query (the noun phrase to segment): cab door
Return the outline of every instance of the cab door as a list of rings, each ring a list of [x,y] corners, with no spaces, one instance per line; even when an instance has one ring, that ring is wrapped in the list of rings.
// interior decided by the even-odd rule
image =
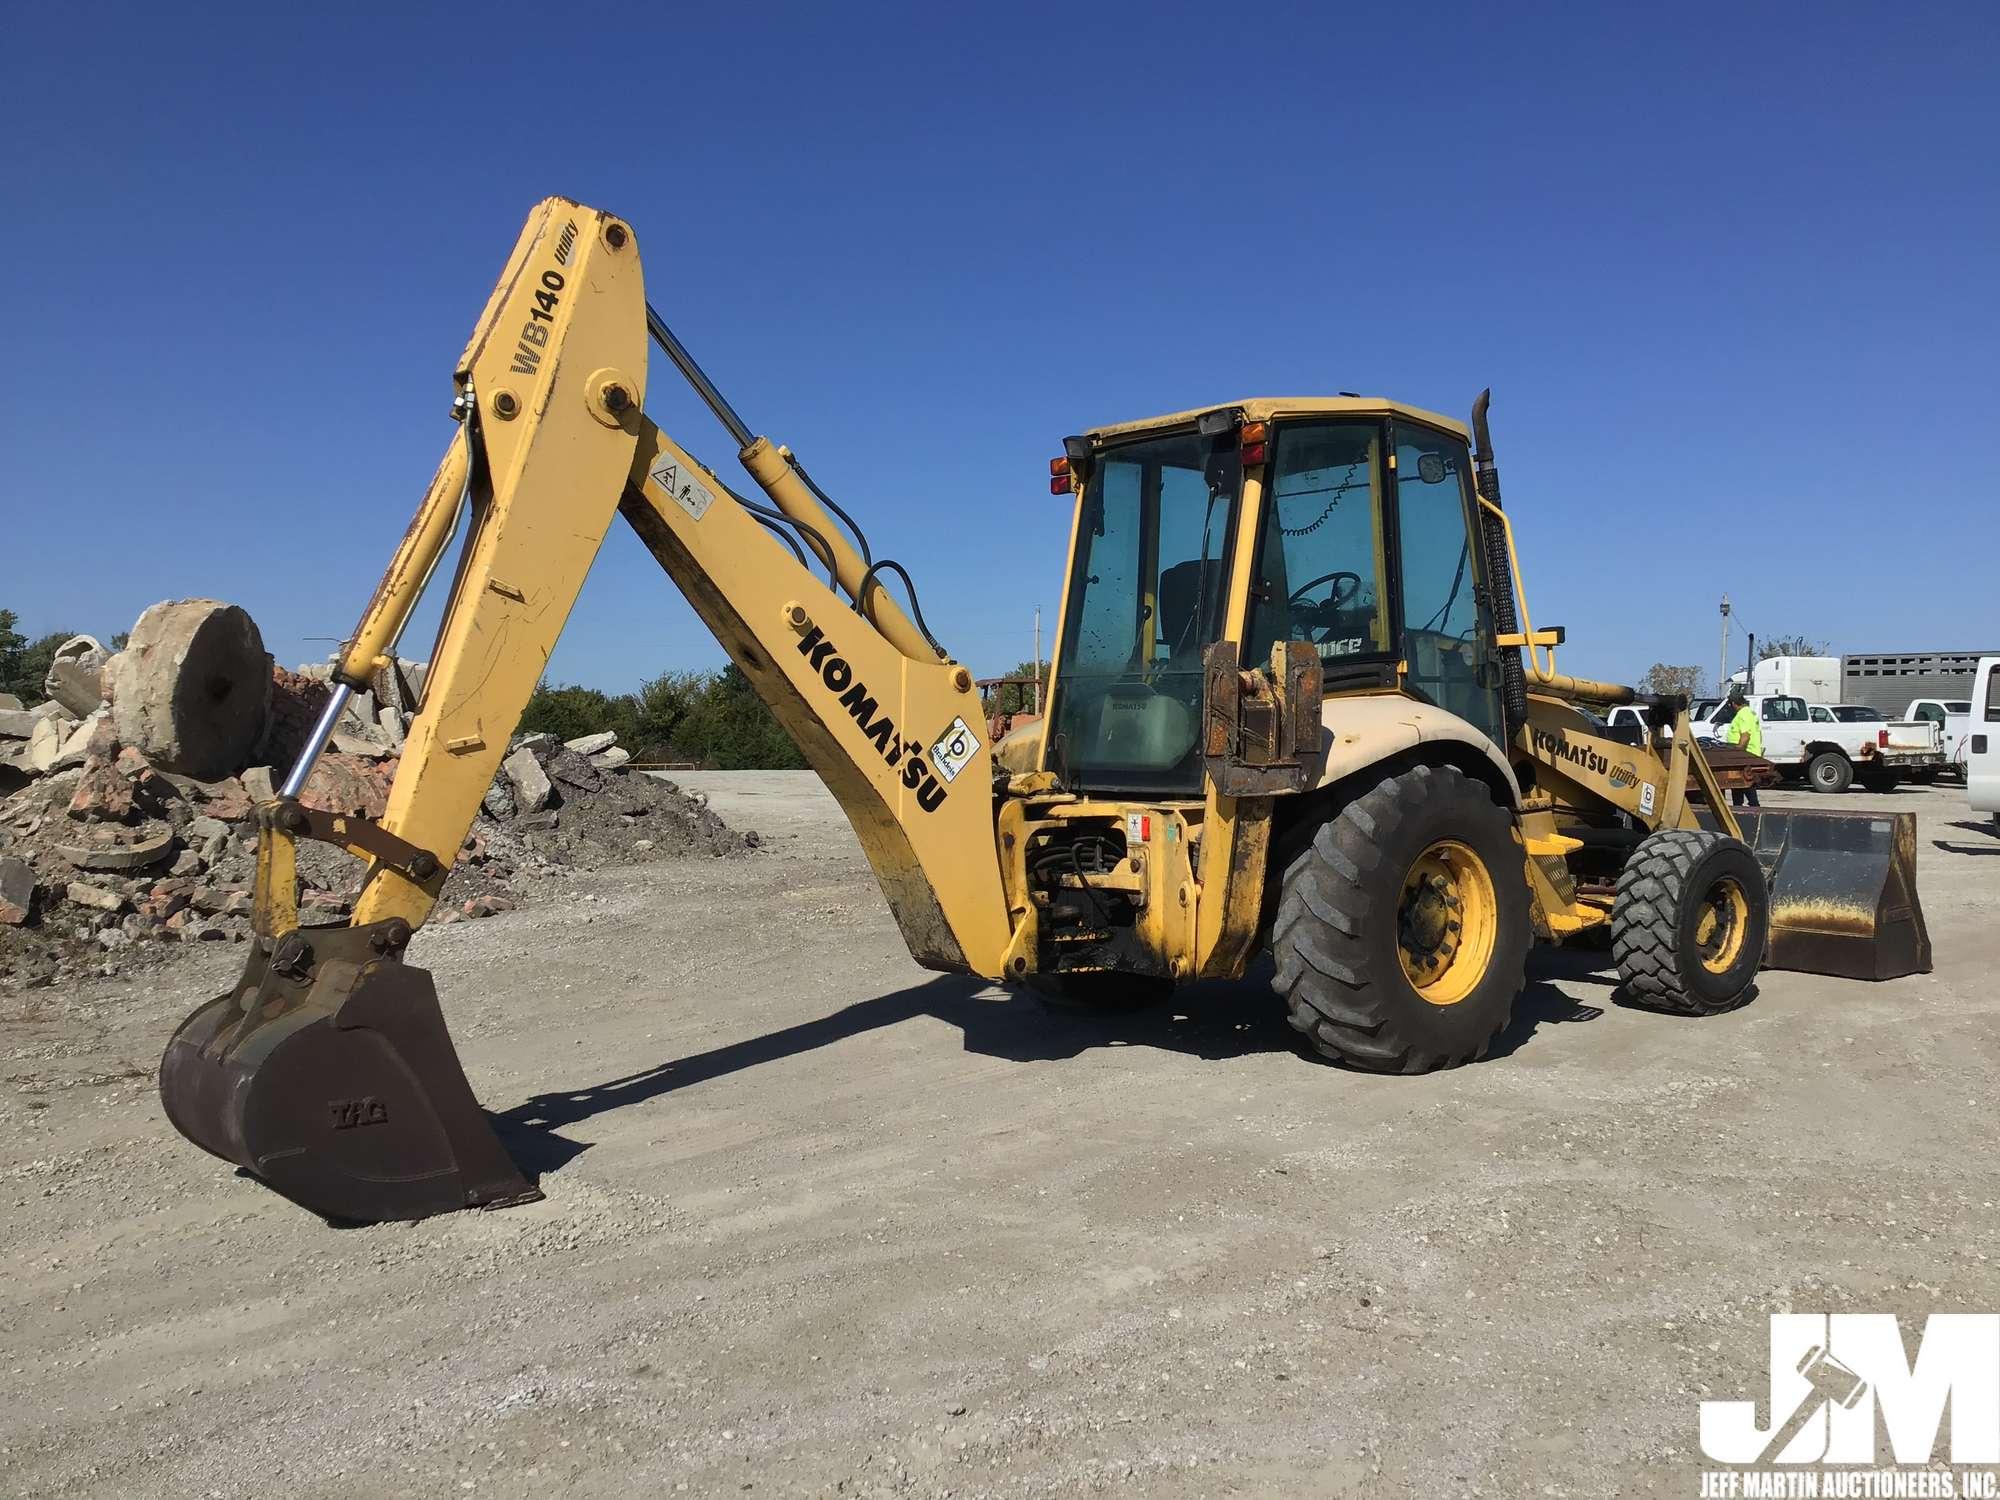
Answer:
[[[1498,745],[1505,742],[1497,665],[1492,658],[1492,626],[1486,600],[1482,550],[1477,544],[1475,499],[1468,445],[1455,435],[1399,419],[1392,423],[1391,505],[1399,567],[1397,598],[1405,688],[1476,726]]]

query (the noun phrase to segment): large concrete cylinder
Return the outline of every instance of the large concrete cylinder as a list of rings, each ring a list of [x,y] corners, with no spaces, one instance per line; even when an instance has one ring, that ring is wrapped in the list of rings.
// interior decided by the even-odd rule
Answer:
[[[272,664],[254,620],[242,608],[211,599],[163,601],[147,608],[133,628],[127,646],[106,665],[104,676],[118,742],[137,750],[156,768],[209,781],[232,775],[250,763],[265,731],[272,690]]]

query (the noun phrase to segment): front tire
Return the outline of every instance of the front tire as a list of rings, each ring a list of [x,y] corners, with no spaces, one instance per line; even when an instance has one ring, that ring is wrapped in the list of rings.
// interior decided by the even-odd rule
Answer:
[[[1807,775],[1810,786],[1816,792],[1835,794],[1846,792],[1853,780],[1853,767],[1845,756],[1835,751],[1826,751],[1814,756],[1807,768]]]
[[[1287,1004],[1291,1024],[1324,1056],[1367,1070],[1415,1074],[1481,1057],[1508,1021],[1523,983],[1530,928],[1523,852],[1510,813],[1496,804],[1487,789],[1454,768],[1421,766],[1384,779],[1325,824],[1285,871],[1272,941],[1276,988]]]
[[[1769,931],[1769,897],[1764,875],[1751,850],[1739,840],[1709,831],[1675,829],[1652,832],[1634,849],[1618,879],[1612,924],[1614,960],[1630,997],[1654,1008],[1693,1016],[1730,1010],[1744,1001],[1765,952]]]

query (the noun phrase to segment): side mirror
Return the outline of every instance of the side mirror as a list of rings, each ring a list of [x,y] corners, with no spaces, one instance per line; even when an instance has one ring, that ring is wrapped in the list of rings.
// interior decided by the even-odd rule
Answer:
[[[1419,455],[1418,466],[1418,474],[1421,481],[1426,484],[1437,484],[1443,482],[1447,472],[1445,460],[1442,454],[1434,452],[1424,452]]]
[[[1205,772],[1221,795],[1236,797],[1300,793],[1316,783],[1322,764],[1321,740],[1322,666],[1316,647],[1309,642],[1277,642],[1268,667],[1242,669],[1236,642],[1218,641],[1204,650],[1204,698],[1203,751]]]

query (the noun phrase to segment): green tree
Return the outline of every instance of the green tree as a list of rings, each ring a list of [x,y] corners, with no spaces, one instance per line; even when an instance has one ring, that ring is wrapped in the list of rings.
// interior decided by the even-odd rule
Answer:
[[[805,758],[737,667],[731,664],[713,676],[680,723],[672,743],[673,757],[720,769],[795,769],[807,766]]]
[[[740,671],[732,665],[713,672],[669,672],[645,682],[637,694],[613,695],[573,684],[539,684],[522,716],[522,732],[549,733],[565,741],[605,730],[616,731],[621,745],[640,761],[687,761],[722,769],[790,769],[806,767],[804,757]]]
[[[1655,663],[1647,670],[1641,685],[1643,692],[1665,696],[1676,695],[1691,699],[1701,695],[1702,673],[1699,667]]]
[[[673,748],[684,724],[710,688],[715,674],[695,672],[670,672],[644,682],[637,696],[633,742],[628,747],[637,759],[661,760],[678,758]]]
[[[14,695],[29,707],[45,699],[44,682],[58,647],[77,632],[71,631],[55,631],[28,642],[15,628],[16,618],[12,611],[0,610],[0,692]]]
[[[545,683],[538,685],[522,715],[521,731],[531,733],[549,733],[564,741],[609,729],[618,733],[620,740],[629,744],[637,739],[637,701],[629,695],[614,697],[596,689],[567,684],[552,686]]]
[[[27,639],[17,630],[18,618],[13,610],[0,609],[0,692],[12,692],[12,684],[18,672],[20,654],[27,645]]]

